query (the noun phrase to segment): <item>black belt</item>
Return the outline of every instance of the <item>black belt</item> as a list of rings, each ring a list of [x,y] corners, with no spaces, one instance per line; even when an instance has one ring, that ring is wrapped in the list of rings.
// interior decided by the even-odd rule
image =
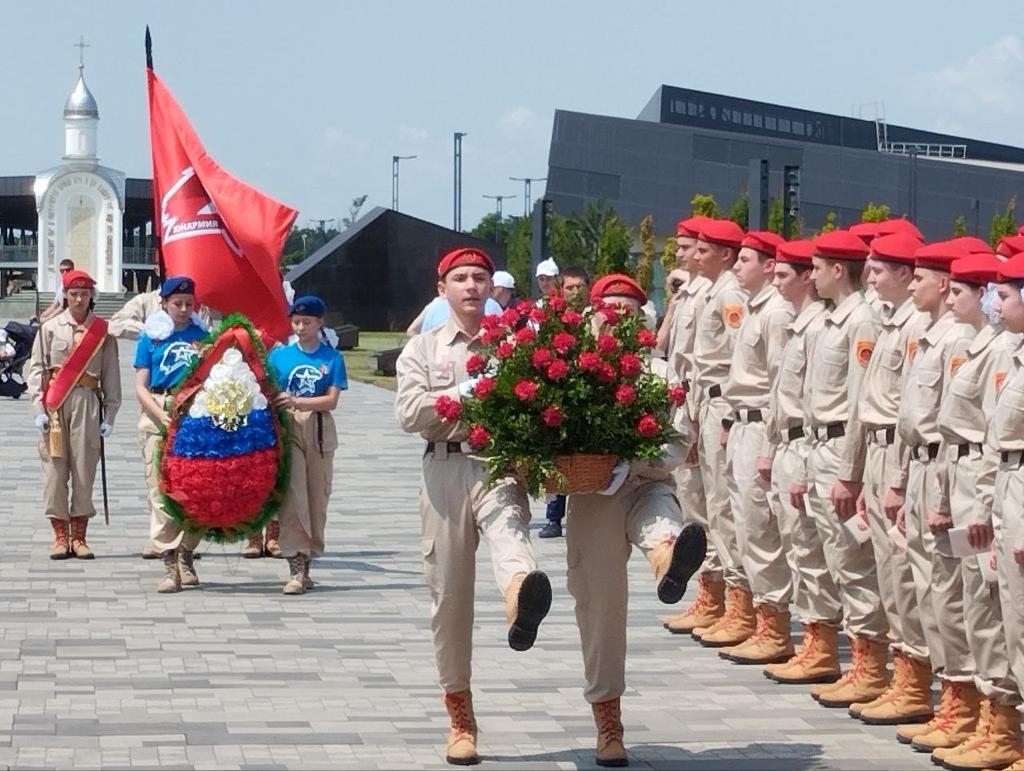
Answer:
[[[936,442],[918,446],[912,448],[912,456],[922,462],[935,460],[939,454],[940,444]]]
[[[445,444],[447,447],[447,453],[451,454],[456,453],[462,453],[462,446],[460,442],[455,442],[451,441],[445,442],[441,442],[427,441],[426,448],[424,453],[425,455],[435,451],[435,447],[440,444]]]
[[[162,387],[152,387],[148,389],[152,394],[157,395],[165,395],[169,393],[169,389]]]
[[[788,441],[793,441],[804,437],[805,433],[802,425],[800,425],[789,428],[786,433]]]
[[[894,443],[896,432],[896,426],[887,426],[887,427],[870,430],[868,432],[874,434],[877,440],[877,432],[884,430],[885,444],[890,445]]]
[[[845,424],[840,422],[819,426],[812,427],[812,433],[816,439],[820,441],[818,429],[824,428],[826,440],[842,437],[845,435]]]
[[[1018,468],[1024,461],[1024,452],[1018,450],[1013,451],[1002,451],[1000,454],[1000,458],[1002,463],[1006,464],[1011,462],[1011,458],[1016,461]]]
[[[977,443],[965,443],[961,444],[952,445],[956,448],[956,456],[958,460],[969,455],[972,449],[977,449],[980,453],[982,450],[982,445]]]
[[[707,391],[707,396],[710,398],[717,398],[722,396],[722,386],[717,384],[710,387]]]

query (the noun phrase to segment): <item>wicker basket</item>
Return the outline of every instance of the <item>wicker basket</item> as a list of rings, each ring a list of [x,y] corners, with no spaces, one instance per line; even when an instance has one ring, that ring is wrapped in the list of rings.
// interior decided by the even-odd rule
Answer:
[[[562,494],[580,494],[595,493],[607,488],[611,479],[612,471],[617,462],[617,456],[604,454],[575,454],[557,457],[557,467],[565,479],[565,484],[561,486],[555,478],[551,478],[545,482],[546,492]]]

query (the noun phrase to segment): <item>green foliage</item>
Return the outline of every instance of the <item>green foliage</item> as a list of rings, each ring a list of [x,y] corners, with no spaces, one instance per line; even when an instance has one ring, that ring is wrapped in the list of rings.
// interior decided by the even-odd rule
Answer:
[[[889,206],[885,204],[875,204],[870,201],[862,211],[861,216],[861,222],[882,222],[891,218],[891,210]]]
[[[655,235],[653,225],[653,219],[652,215],[647,215],[639,224],[639,237],[641,248],[640,255],[635,268],[635,278],[639,282],[646,292],[650,292],[653,279],[655,252]]]
[[[989,236],[989,243],[994,249],[998,244],[999,240],[1004,237],[1017,234],[1018,228],[1014,213],[1016,202],[1016,197],[1015,195],[1008,200],[1005,210],[1001,213],[997,211],[993,215]]]
[[[618,216],[616,212],[602,201],[591,201],[583,213],[573,213],[567,217],[554,213],[549,217],[548,247],[551,255],[559,265],[572,265],[582,267],[594,276],[609,272],[631,272],[630,250],[632,246],[632,237],[629,229]]]
[[[623,273],[632,275],[634,271],[630,253],[632,245],[632,238],[630,230],[626,224],[619,219],[616,214],[604,221],[599,238],[596,271],[597,276],[612,273]]]
[[[734,203],[730,211],[728,218],[746,230],[749,226],[749,195],[748,191],[744,190]]]
[[[774,196],[771,200],[767,222],[767,230],[781,236],[784,225],[784,219],[783,202],[781,196]]]
[[[953,225],[953,237],[958,237],[967,235],[967,230],[966,221],[964,215],[958,215],[955,219]]]
[[[508,243],[516,224],[511,217],[503,217],[499,225],[497,212],[488,212],[469,233],[474,237],[494,243]]]
[[[719,207],[713,195],[699,193],[694,195],[690,202],[691,208],[692,216],[705,216],[713,218],[720,218],[721,215]]]
[[[825,221],[819,231],[817,231],[816,235],[820,235],[826,233],[831,232],[837,229],[836,223],[836,213],[833,211],[828,211]]]
[[[523,295],[528,295],[531,284],[532,219],[532,215],[515,218],[512,231],[505,243],[506,259],[506,269],[514,276],[518,292]]]
[[[308,227],[302,228],[293,227],[286,240],[282,252],[281,263],[282,267],[291,265],[301,261],[339,234],[338,230],[334,228],[321,229]]]
[[[666,237],[660,258],[663,268],[667,273],[676,267],[677,261],[676,252],[677,248],[676,237],[673,235]]]

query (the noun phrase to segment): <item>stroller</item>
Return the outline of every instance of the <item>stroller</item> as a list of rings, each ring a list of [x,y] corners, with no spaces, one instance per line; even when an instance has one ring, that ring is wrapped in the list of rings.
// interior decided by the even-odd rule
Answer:
[[[4,328],[0,329],[0,396],[18,399],[27,388],[22,371],[24,364],[30,357],[33,341],[38,329],[36,325],[9,321]]]

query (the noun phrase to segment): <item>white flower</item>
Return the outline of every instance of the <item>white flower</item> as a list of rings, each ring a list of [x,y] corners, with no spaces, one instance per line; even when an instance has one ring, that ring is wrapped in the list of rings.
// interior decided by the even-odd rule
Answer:
[[[147,317],[144,323],[144,333],[152,340],[158,342],[163,340],[170,336],[174,330],[174,323],[169,314],[163,310],[159,310]]]
[[[230,348],[222,354],[221,360],[213,366],[200,391],[196,394],[189,412],[190,416],[196,418],[209,417],[209,391],[223,393],[227,390],[234,391],[239,390],[245,392],[249,410],[267,409],[268,403],[260,388],[257,378],[238,350],[234,348]]]

